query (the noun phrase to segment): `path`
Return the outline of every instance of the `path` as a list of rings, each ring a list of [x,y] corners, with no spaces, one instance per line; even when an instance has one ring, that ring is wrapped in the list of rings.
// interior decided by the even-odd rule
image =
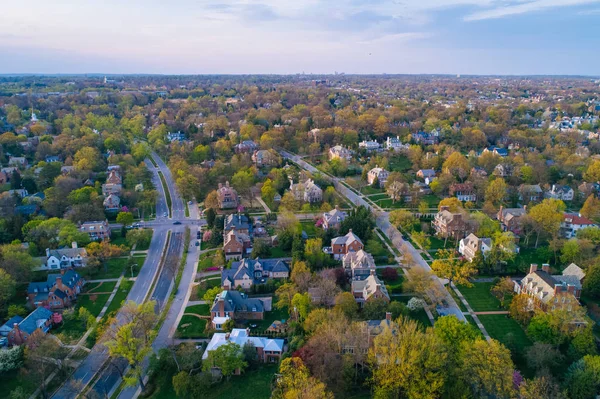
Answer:
[[[474,314],[479,315],[500,315],[505,314],[503,315],[509,314],[509,311],[483,311],[481,312],[474,312]]]
[[[462,294],[453,282],[450,282],[450,286],[454,291],[465,307],[466,307],[468,312],[474,320],[476,324],[483,334],[485,338],[490,342],[491,338],[487,331],[477,316],[477,313],[473,311],[473,310]]]
[[[255,198],[261,205],[265,210],[266,213],[271,213],[271,211],[267,204],[264,201],[260,196],[255,197]]]
[[[210,319],[210,316],[206,315],[201,315],[194,313],[183,313],[183,316],[192,316],[202,320],[205,320]]]

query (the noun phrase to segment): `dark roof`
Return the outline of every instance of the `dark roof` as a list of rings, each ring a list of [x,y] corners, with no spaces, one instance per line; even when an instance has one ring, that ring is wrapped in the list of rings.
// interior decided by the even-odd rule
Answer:
[[[45,308],[39,307],[29,314],[19,325],[19,329],[30,334],[34,332],[39,326],[38,321],[46,321],[52,317],[52,312]]]
[[[16,213],[21,215],[28,216],[36,213],[39,209],[38,205],[32,204],[30,205],[25,205],[17,206],[15,209]]]
[[[63,275],[59,274],[48,274],[46,282],[33,282],[29,283],[28,289],[28,293],[45,292],[49,292],[55,284],[58,277],[62,277],[62,282],[71,289],[77,284],[81,277],[78,273],[71,269],[69,269]]]
[[[224,230],[239,229],[246,229],[250,230],[251,229],[249,218],[245,215],[235,214],[231,214],[226,217],[224,223]]]
[[[552,287],[554,287],[557,283],[555,279],[548,273],[542,270],[537,270],[533,273],[535,274],[545,282]]]
[[[210,311],[218,311],[219,307],[218,302],[222,299],[224,302],[224,308],[226,312],[236,311],[249,312],[255,311],[256,312],[264,312],[264,303],[259,299],[249,298],[243,293],[236,291],[231,291],[223,290],[216,298]]]
[[[15,323],[17,324],[21,323],[24,319],[24,318],[18,315],[16,315],[6,321],[2,327],[7,327],[10,329],[12,329]]]
[[[231,283],[233,283],[237,276],[242,276],[245,272],[252,278],[258,264],[264,271],[275,272],[289,272],[290,270],[288,263],[282,259],[262,259],[258,258],[254,260],[248,259],[244,259],[241,261],[233,262],[231,268],[223,270],[222,275],[222,285],[228,278]],[[260,278],[255,279],[254,283],[260,283]]]

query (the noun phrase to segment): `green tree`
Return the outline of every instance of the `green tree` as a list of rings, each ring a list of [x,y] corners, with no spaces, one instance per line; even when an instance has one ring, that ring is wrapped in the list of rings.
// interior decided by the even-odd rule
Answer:
[[[586,294],[592,296],[596,298],[600,298],[600,264],[596,264],[591,266],[587,269],[585,278],[583,282],[583,289]]]
[[[218,368],[228,381],[230,377],[237,369],[243,371],[247,366],[247,362],[243,360],[243,353],[241,347],[233,342],[229,342],[228,344],[222,345],[215,349],[208,352],[208,357],[203,363],[203,371],[210,373],[212,368]]]
[[[563,213],[566,208],[565,204],[560,200],[554,199],[544,199],[541,203],[534,206],[529,210],[529,215],[537,226],[537,235],[535,247],[537,247],[539,241],[540,233],[544,232],[553,237],[557,236],[561,223],[563,220]]]
[[[474,265],[459,258],[455,257],[454,250],[440,250],[438,253],[438,258],[431,265],[431,269],[438,277],[447,279],[452,282],[461,285],[471,286],[469,279],[475,275],[477,271]]]
[[[364,304],[362,311],[362,318],[369,320],[380,320],[384,318],[386,313],[388,304],[386,300],[382,298],[374,298],[376,299],[371,299]]]
[[[293,314],[294,310],[298,316],[300,320],[304,320],[308,315],[310,311],[311,305],[311,300],[308,293],[300,294],[302,293],[296,293],[293,297],[291,302],[292,308],[290,308],[290,314]],[[293,307],[293,312],[292,310]]]
[[[279,369],[279,375],[277,379],[277,384],[272,394],[272,399],[299,399],[303,398],[308,399],[334,399],[334,395],[326,389],[325,384],[314,377],[311,376],[309,370],[304,364],[301,358],[297,357],[289,357],[281,361]]]
[[[336,296],[335,301],[335,305],[334,310],[340,312],[346,316],[350,320],[354,319],[358,311],[358,305],[352,293],[348,292],[342,292]]]
[[[600,389],[600,356],[589,356],[589,354],[571,365],[566,375],[566,379],[565,384],[569,394],[570,399],[594,399]]]
[[[586,181],[592,183],[599,182],[600,180],[600,160],[594,160],[588,167],[583,176]]]
[[[590,219],[596,220],[600,218],[600,200],[596,196],[592,194],[592,195],[588,196],[581,209],[579,213],[583,216]]]
[[[495,205],[499,205],[506,196],[508,191],[508,187],[506,183],[503,178],[499,178],[492,181],[488,186],[485,191],[485,200],[489,201]]]
[[[389,213],[389,219],[391,224],[402,229],[407,232],[412,232],[416,223],[418,223],[417,218],[410,212],[406,210],[394,210]]]
[[[207,290],[203,296],[203,300],[207,302],[205,303],[211,304],[213,303],[216,297],[216,296],[220,294],[222,290],[220,286],[216,286]]]
[[[253,195],[251,189],[254,183],[254,177],[253,173],[249,170],[240,170],[234,174],[232,178],[232,184],[237,191],[250,201],[251,207],[253,206]]]
[[[124,226],[128,226],[132,224],[134,220],[133,214],[130,212],[119,212],[116,219],[116,222],[123,225]]]
[[[16,282],[4,269],[0,269],[0,309],[4,310],[7,302],[9,300],[15,295],[16,291]]]

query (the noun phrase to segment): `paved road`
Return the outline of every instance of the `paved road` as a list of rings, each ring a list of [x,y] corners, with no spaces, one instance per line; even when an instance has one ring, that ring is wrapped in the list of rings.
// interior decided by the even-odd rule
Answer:
[[[400,233],[389,221],[389,213],[376,210],[376,209],[367,203],[364,199],[342,184],[339,178],[325,176],[333,183],[336,190],[347,198],[354,204],[358,206],[362,205],[371,210],[376,215],[376,224],[381,230],[392,242],[397,249],[401,250],[407,250],[415,261],[415,265],[428,271],[432,271],[430,267],[420,254],[409,241],[403,240]],[[310,172],[323,174],[313,166],[302,160],[302,158],[281,149],[280,153],[284,158],[289,159],[301,167]],[[447,312],[455,314],[460,319],[466,321],[459,306],[449,293],[446,298],[448,305]],[[440,280],[435,278],[436,283],[441,284]]]
[[[185,230],[185,225],[202,223],[203,221],[185,219],[185,206],[183,201],[177,193],[168,168],[157,155],[153,153],[153,157],[158,165],[156,169],[150,161],[146,159],[146,165],[152,172],[152,180],[158,192],[156,206],[157,220],[144,224],[155,229],[145,262],[127,298],[137,303],[141,303],[145,301],[159,270],[161,256],[167,240],[168,231],[179,232],[181,238],[177,248],[179,252],[176,256],[180,259],[182,247],[182,238],[181,233]],[[86,386],[96,375],[108,358],[107,348],[98,343],[66,382],[52,397],[69,399],[75,398],[80,392],[72,387],[80,384],[73,384],[77,381]],[[109,368],[103,371],[92,388],[103,396],[114,386],[120,382],[120,377],[114,369]],[[157,292],[153,297],[164,304],[169,292],[170,283],[172,276],[172,271],[170,275],[162,273],[159,277],[157,285]],[[165,193],[158,174],[158,169],[163,173],[172,201],[172,213],[173,219],[166,218],[162,215],[168,212]],[[173,225],[174,219],[182,223],[181,225]]]

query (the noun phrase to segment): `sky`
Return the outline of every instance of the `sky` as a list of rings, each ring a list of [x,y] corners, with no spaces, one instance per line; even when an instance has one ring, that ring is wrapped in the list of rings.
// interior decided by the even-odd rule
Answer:
[[[600,0],[221,0],[30,0],[26,2],[6,1],[0,13],[0,74],[12,73],[201,74],[283,74],[304,73],[327,74],[338,72],[363,74],[396,73],[417,74],[600,75],[600,34],[598,30],[600,18]]]

